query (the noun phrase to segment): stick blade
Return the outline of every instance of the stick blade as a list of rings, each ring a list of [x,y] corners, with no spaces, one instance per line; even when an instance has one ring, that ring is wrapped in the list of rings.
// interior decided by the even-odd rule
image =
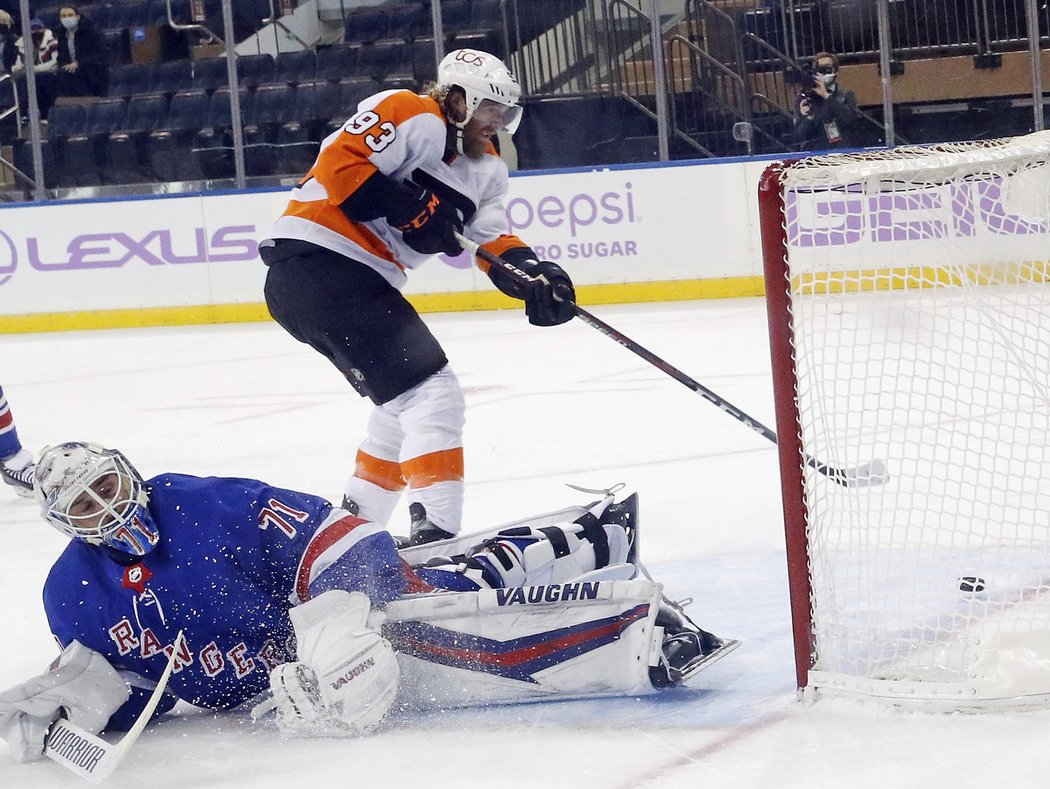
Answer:
[[[816,466],[817,470],[824,474],[839,484],[848,487],[868,487],[886,484],[891,478],[884,462],[878,459],[873,460],[856,467],[843,469],[831,467],[821,464]]]
[[[116,746],[64,719],[60,719],[51,726],[44,749],[44,755],[85,779],[93,783],[100,783],[112,773],[119,761]]]

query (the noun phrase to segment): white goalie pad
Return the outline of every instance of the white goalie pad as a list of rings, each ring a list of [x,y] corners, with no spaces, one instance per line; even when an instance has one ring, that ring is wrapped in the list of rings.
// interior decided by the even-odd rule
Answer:
[[[663,586],[648,580],[582,580],[560,584],[469,592],[444,592],[406,597],[389,604],[383,634],[396,649],[402,673],[398,704],[403,708],[444,708],[559,699],[648,694],[654,692],[648,669],[659,662],[664,629],[655,624]]]

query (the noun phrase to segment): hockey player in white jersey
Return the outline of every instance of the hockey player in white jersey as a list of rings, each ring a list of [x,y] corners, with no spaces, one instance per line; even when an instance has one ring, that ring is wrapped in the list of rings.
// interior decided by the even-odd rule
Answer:
[[[520,86],[506,65],[490,53],[459,48],[448,53],[438,66],[437,80],[420,95],[408,90],[384,90],[362,101],[340,130],[323,139],[315,164],[290,194],[287,207],[259,248],[267,267],[265,297],[271,316],[293,336],[326,356],[354,389],[375,403],[345,491],[344,507],[384,526],[404,493],[412,522],[406,542],[416,544],[457,535],[461,527],[465,474],[463,438],[465,403],[461,385],[442,347],[401,291],[413,271],[439,253],[460,254],[457,232],[531,276],[528,286],[479,257],[476,264],[503,293],[523,301],[531,325],[554,326],[574,319],[572,279],[558,264],[544,260],[509,228],[505,203],[509,171],[492,144],[498,132],[512,133],[521,119]]]

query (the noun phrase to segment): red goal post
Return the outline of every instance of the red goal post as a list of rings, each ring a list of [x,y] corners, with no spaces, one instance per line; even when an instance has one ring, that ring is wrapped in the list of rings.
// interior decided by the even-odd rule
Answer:
[[[798,687],[809,697],[830,693],[919,703],[941,710],[1045,705],[1050,699],[1050,131],[1017,138],[809,157],[768,166],[759,185],[759,204]],[[838,486],[806,465],[806,457],[848,468],[876,456],[884,462],[889,478],[881,485]]]

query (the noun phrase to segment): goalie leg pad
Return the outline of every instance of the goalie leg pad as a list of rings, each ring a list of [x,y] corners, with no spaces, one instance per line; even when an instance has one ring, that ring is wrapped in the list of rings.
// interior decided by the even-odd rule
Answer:
[[[442,588],[460,591],[545,585],[564,582],[613,564],[621,564],[626,560],[630,547],[629,535],[620,525],[577,522],[538,528],[518,527],[504,530],[464,556],[433,561],[420,572],[431,583]]]
[[[370,609],[368,598],[362,593],[333,590],[291,610],[290,615],[296,634],[299,661],[278,666],[271,673],[271,688],[278,713],[278,726],[284,733],[361,735],[376,728],[392,706],[397,691],[400,672],[392,647],[377,631],[367,626]]]

